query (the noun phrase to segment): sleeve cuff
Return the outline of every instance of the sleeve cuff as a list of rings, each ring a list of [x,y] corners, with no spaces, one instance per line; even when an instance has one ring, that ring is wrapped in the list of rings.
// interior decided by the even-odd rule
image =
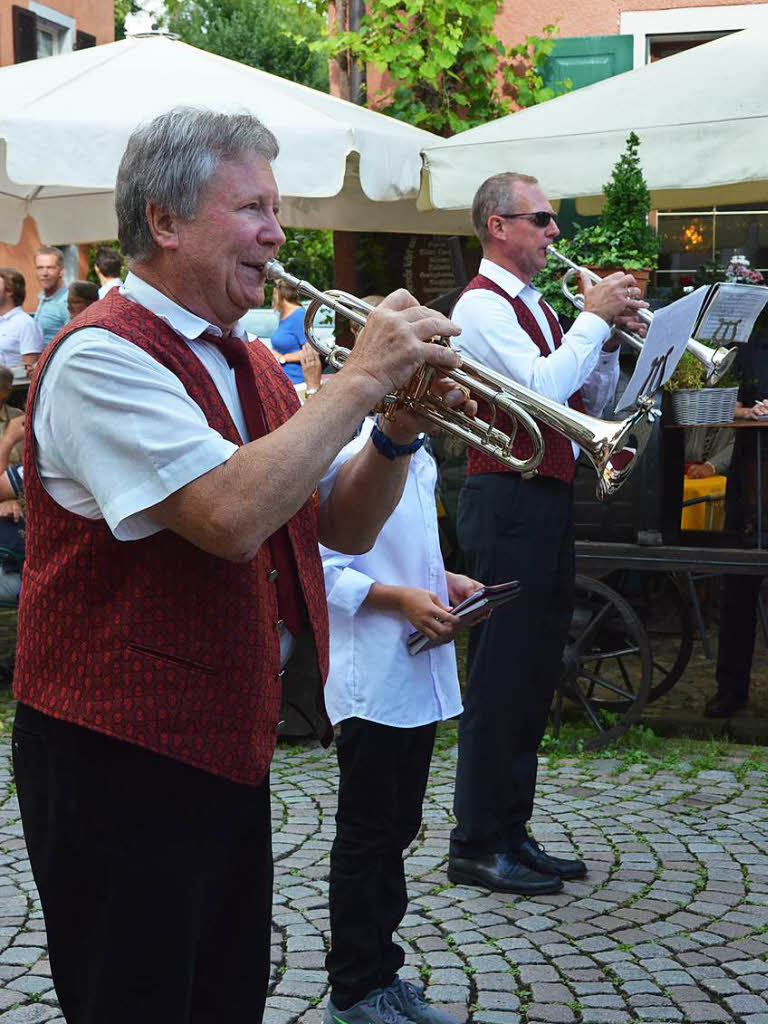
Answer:
[[[619,359],[621,348],[620,344],[617,348],[609,352],[601,351],[596,368],[599,370],[608,370],[619,364]]]
[[[238,450],[238,446],[222,438],[202,445],[193,452],[189,452],[157,473],[152,480],[144,479],[133,489],[117,496],[102,507],[102,513],[116,540],[131,540],[140,539],[157,531],[149,527],[151,522],[131,523],[133,518],[206,473],[227,461]]]
[[[595,314],[588,311],[582,311],[578,316],[574,322],[574,327],[578,326],[579,330],[588,341],[602,345],[608,338],[611,332],[611,326],[604,320]]]
[[[328,602],[335,610],[351,617],[356,613],[367,597],[371,587],[376,581],[357,570],[347,567],[340,574],[328,594]]]

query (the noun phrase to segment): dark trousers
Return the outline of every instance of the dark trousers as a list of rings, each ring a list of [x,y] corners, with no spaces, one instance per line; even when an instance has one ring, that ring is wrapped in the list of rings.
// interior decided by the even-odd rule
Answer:
[[[748,695],[756,635],[757,615],[757,604],[763,577],[758,575],[725,575],[722,580],[716,676],[718,692],[746,699]]]
[[[407,893],[403,857],[404,850],[418,834],[436,728],[435,723],[415,728],[396,728],[355,718],[343,721],[336,743],[340,771],[336,836],[331,849],[329,897],[331,933],[331,949],[325,961],[331,984],[331,999],[336,1007],[344,1010],[376,989],[390,986],[404,961],[404,951],[393,942],[393,936],[407,909]]]
[[[272,870],[268,779],[259,788],[229,782],[173,760],[19,706],[13,732],[13,760],[26,842],[45,917],[53,979],[67,1024],[259,1024],[268,985]]]
[[[450,837],[453,856],[477,857],[496,852],[513,851],[526,837],[526,823],[532,815],[537,773],[537,750],[544,731],[560,667],[572,611],[574,580],[574,552],[571,486],[550,478],[521,479],[517,474],[502,473],[468,476],[459,504],[459,537],[470,575],[486,584],[518,579],[524,585],[520,596],[495,610],[490,619],[472,629],[469,648],[469,672],[461,721],[454,807],[457,824]]]

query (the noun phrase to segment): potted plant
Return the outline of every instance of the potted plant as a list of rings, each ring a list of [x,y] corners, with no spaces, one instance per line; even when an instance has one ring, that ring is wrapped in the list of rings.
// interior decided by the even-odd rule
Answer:
[[[733,374],[728,373],[715,385],[705,385],[706,371],[704,365],[688,352],[684,353],[673,374],[664,386],[664,390],[668,393],[672,417],[677,424],[689,426],[729,422],[733,419],[738,392],[738,382]]]
[[[651,272],[658,264],[659,245],[657,235],[648,222],[650,207],[650,194],[643,175],[638,154],[639,139],[632,131],[626,141],[626,149],[614,166],[611,179],[604,187],[605,202],[598,224],[578,229],[571,243],[571,250],[577,261],[605,275],[606,271],[623,270],[633,273],[644,293]]]
[[[648,222],[650,207],[650,194],[643,175],[638,154],[639,140],[633,131],[626,140],[626,148],[613,168],[611,178],[603,188],[605,200],[598,224],[577,228],[572,238],[558,239],[555,244],[559,251],[576,262],[604,276],[617,270],[624,270],[633,274],[644,295],[651,271],[658,265],[659,242],[655,232]],[[547,299],[558,311],[573,315],[573,308],[560,295],[560,281],[563,273],[561,265],[553,262],[538,284]]]

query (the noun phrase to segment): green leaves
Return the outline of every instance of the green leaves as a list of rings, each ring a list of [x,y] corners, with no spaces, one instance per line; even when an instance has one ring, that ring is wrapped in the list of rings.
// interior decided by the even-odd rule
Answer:
[[[553,48],[554,25],[545,27],[543,40],[532,35],[517,47],[507,49],[495,33],[495,22],[502,5],[500,0],[485,0],[476,5],[469,0],[371,0],[359,32],[335,34],[313,47],[331,56],[350,52],[388,74],[375,106],[395,117],[443,135],[466,129],[541,101],[571,87],[567,82],[554,89],[545,85],[538,71]]]
[[[326,62],[312,44],[323,36],[324,17],[314,4],[303,3],[298,0],[165,0],[164,27],[189,44],[317,89],[328,92],[328,71]],[[300,27],[301,35],[295,33]]]

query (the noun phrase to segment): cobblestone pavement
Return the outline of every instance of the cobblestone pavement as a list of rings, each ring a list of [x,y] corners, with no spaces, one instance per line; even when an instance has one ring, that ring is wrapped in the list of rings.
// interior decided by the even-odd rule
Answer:
[[[691,775],[605,760],[562,762],[541,772],[534,831],[550,852],[581,853],[591,865],[588,880],[567,884],[563,894],[529,900],[447,885],[445,873],[455,749],[436,754],[425,810],[424,829],[406,859],[412,900],[400,934],[408,952],[404,975],[425,980],[429,997],[450,1009],[459,1020],[488,1024],[603,1024],[732,1021],[742,1024],[768,1024],[768,774],[751,768],[739,751],[713,769]],[[315,748],[279,750],[273,772],[276,879],[272,984],[265,1024],[318,1024],[327,986],[323,965],[328,925],[326,881],[337,775],[333,755]],[[50,1020],[63,1024],[51,986],[44,929],[26,857],[5,744],[0,747],[0,873],[0,1024],[30,1024]]]

